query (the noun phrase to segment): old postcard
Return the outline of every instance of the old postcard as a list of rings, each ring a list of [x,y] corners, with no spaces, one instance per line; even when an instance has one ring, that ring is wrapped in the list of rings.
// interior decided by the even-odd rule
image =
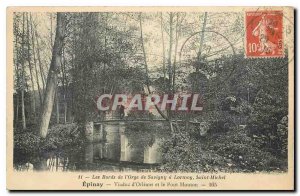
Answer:
[[[294,190],[294,9],[290,7],[7,7],[7,189],[12,190]]]

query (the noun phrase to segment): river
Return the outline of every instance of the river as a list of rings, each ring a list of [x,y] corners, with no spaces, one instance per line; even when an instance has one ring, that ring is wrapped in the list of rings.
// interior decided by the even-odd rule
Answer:
[[[44,170],[56,172],[57,171],[154,171],[158,169],[162,159],[162,153],[160,148],[163,136],[157,132],[146,133],[140,132],[131,132],[123,121],[118,123],[106,123],[90,124],[85,133],[87,140],[84,145],[79,148],[77,147],[64,149],[58,152],[48,152],[46,159],[40,160]],[[15,166],[15,169],[21,171],[32,171],[34,168],[32,163],[28,162],[25,164]]]

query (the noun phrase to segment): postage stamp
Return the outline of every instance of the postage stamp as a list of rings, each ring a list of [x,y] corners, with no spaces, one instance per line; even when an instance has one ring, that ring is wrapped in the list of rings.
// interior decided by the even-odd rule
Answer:
[[[267,57],[284,57],[283,34],[283,15],[282,11],[250,11],[246,13],[246,39],[245,43],[246,57],[254,58]]]

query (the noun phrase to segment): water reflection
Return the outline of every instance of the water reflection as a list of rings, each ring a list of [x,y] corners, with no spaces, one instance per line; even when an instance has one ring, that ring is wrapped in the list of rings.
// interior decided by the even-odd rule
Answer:
[[[124,123],[118,123],[116,124],[107,124],[95,125],[93,131],[89,130],[87,137],[88,141],[81,150],[77,151],[78,150],[69,149],[59,153],[49,153],[48,159],[45,159],[45,165],[43,170],[53,171],[76,171],[80,170],[117,171],[152,171],[156,169],[161,161],[161,156],[160,148],[161,138],[155,135],[154,143],[150,146],[137,146],[131,144],[130,139],[126,133]],[[26,163],[24,167],[15,168],[18,170],[29,171],[34,169],[31,163]],[[133,139],[139,140],[139,136],[137,136]]]
[[[95,139],[96,137],[97,142],[92,142],[86,145],[85,150],[85,159],[86,163],[98,163],[102,161],[108,161],[122,163],[122,162],[130,164],[140,164],[140,166],[150,164],[159,164],[161,161],[160,143],[161,139],[156,135],[154,143],[150,146],[135,146],[130,143],[130,140],[126,134],[125,130],[125,126],[122,122],[117,124],[107,124],[102,126],[103,131],[99,131],[105,135],[99,136],[97,131],[94,131]],[[138,135],[135,139],[139,140]]]

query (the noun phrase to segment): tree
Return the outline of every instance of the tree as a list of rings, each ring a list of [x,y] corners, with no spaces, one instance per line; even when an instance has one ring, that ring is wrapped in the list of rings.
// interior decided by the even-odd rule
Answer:
[[[173,77],[172,68],[172,56],[173,40],[173,20],[174,16],[172,12],[170,12],[169,17],[169,24],[170,28],[169,35],[170,36],[169,40],[169,44],[168,59],[168,71],[169,83],[168,87],[169,85],[169,93],[171,92],[172,88],[171,86],[173,82],[172,81]]]
[[[44,138],[47,136],[48,128],[54,102],[57,83],[58,73],[61,66],[62,53],[63,43],[65,35],[65,29],[66,21],[65,17],[66,17],[65,13],[57,13],[57,22],[55,39],[54,44],[52,51],[52,57],[49,71],[47,81],[44,99],[40,116],[40,120],[38,128],[40,136]]]
[[[21,82],[21,98],[22,116],[22,125],[23,129],[26,129],[26,124],[25,107],[24,101],[25,83],[25,62],[24,58],[25,48],[24,49],[25,45],[25,15],[23,12],[22,19],[22,52],[22,61],[21,66],[22,64]]]
[[[29,67],[30,72],[30,76],[32,88],[32,94],[31,92],[32,99],[31,97],[32,103],[33,112],[34,118],[36,115],[36,108],[35,91],[35,86],[33,78],[34,77],[33,74],[33,69],[31,61],[31,55],[30,50],[31,52],[30,43],[30,32],[29,23],[29,19],[28,15],[29,15],[27,12],[26,16],[27,32],[27,59]]]
[[[18,30],[19,17],[20,16],[16,15],[14,17],[14,37],[15,41],[14,48],[15,52],[14,53],[14,64],[15,70],[14,68],[15,74],[14,72],[15,82],[14,87],[16,91],[16,95],[14,97],[16,100],[16,109],[14,118],[15,122],[15,126],[19,125],[18,124],[19,116],[19,103],[20,97],[19,93],[20,87],[20,81],[19,64],[19,50],[18,46],[19,28]]]
[[[139,16],[140,32],[141,45],[143,53],[143,57],[145,69],[146,75],[146,84],[149,95],[150,93],[151,95],[150,84],[148,70],[148,65],[147,60],[146,53],[144,45],[143,31],[142,24],[142,13],[140,13]],[[168,120],[168,117],[159,109],[157,105],[155,105],[156,110],[158,111],[161,116],[162,117],[167,120]]]
[[[161,34],[162,48],[163,52],[162,56],[163,55],[162,59],[163,63],[163,72],[164,84],[165,82],[166,76],[166,72],[165,63],[166,65],[165,58],[165,44],[164,37],[163,22],[163,18],[162,14],[163,15],[161,11],[160,16],[160,20]]]
[[[34,63],[35,72],[35,76],[37,84],[39,96],[40,103],[40,107],[42,105],[42,101],[43,97],[41,90],[40,81],[38,76],[37,61],[35,51],[35,41],[34,41],[36,38],[34,33],[33,24],[32,15],[30,12],[30,23],[31,37],[32,51]]]

